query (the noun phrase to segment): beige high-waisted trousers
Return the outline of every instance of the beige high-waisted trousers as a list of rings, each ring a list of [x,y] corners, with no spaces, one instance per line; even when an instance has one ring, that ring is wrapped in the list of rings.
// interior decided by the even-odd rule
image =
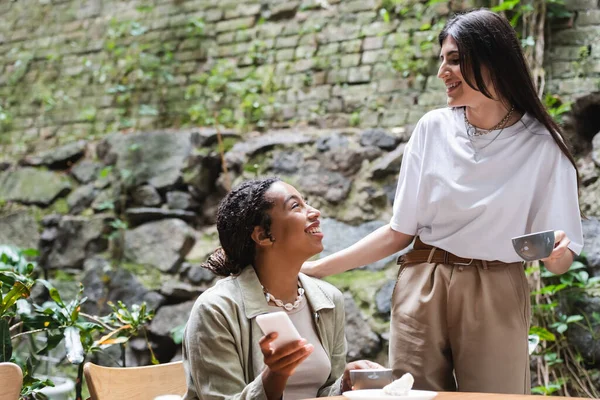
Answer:
[[[530,323],[530,294],[522,263],[488,265],[475,259],[469,266],[430,262],[414,263],[405,263],[401,266],[392,299],[390,346],[390,364],[396,379],[408,371],[415,377],[414,388],[422,390],[530,394],[530,380],[528,346],[528,334]]]

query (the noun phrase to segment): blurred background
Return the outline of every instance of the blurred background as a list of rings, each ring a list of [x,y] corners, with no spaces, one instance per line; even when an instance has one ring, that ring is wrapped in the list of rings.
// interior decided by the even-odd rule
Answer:
[[[556,278],[539,265],[529,265],[534,321],[531,333],[540,341],[532,354],[532,385],[535,393],[600,397],[600,181],[600,3],[596,0],[211,0],[0,0],[0,245],[5,245],[0,267],[16,269],[25,288],[15,291],[15,279],[1,279],[0,332],[14,350],[1,356],[18,362],[35,377],[48,375],[79,380],[78,394],[86,392],[81,380],[82,359],[112,366],[133,366],[181,359],[181,333],[195,298],[214,283],[214,276],[199,265],[218,244],[214,222],[217,203],[235,183],[255,176],[276,175],[297,187],[323,214],[326,255],[347,246],[388,221],[404,146],[417,120],[430,110],[445,106],[445,88],[437,78],[439,48],[437,35],[451,14],[484,6],[506,15],[517,31],[541,96],[552,116],[563,126],[580,166],[585,249],[568,274]],[[326,279],[345,292],[350,360],[366,358],[386,364],[390,300],[397,270],[394,258]],[[6,293],[19,293],[29,299],[9,304]],[[76,398],[71,384],[63,398]]]

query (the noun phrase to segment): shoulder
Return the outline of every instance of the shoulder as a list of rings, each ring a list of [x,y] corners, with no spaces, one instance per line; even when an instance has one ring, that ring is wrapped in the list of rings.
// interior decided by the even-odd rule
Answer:
[[[192,310],[192,316],[197,315],[199,316],[207,311],[214,312],[221,312],[229,315],[235,309],[242,308],[242,301],[240,289],[236,277],[228,277],[218,281],[215,285],[203,292],[197,299]]]
[[[428,112],[419,120],[418,125],[426,126],[444,124],[450,121],[455,120],[456,116],[461,112],[458,108],[443,107],[445,108],[436,109]]]
[[[430,132],[440,132],[440,130],[446,129],[451,126],[453,126],[458,117],[461,110],[454,108],[447,107],[443,108],[437,109],[428,112],[420,118],[415,127],[411,136],[411,139],[416,140],[420,140]]]

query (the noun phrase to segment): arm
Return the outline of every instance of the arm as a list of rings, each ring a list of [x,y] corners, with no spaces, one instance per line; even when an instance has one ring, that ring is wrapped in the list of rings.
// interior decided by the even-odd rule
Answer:
[[[302,272],[315,277],[319,278],[343,272],[378,261],[395,253],[407,247],[412,241],[414,236],[405,234],[394,230],[387,224],[373,232],[353,245],[345,249],[319,260],[305,263],[302,268]]]
[[[206,299],[206,303],[196,305],[193,309],[185,330],[183,345],[183,359],[187,377],[189,392],[194,390],[199,400],[268,400],[263,383],[263,378],[260,374],[252,382],[246,383],[244,379],[244,371],[240,359],[241,349],[236,341],[235,336],[229,327],[229,323],[223,311]],[[194,399],[197,397],[188,397]]]
[[[334,330],[332,337],[332,345],[329,346],[329,354],[331,365],[331,371],[327,381],[318,391],[318,397],[326,397],[340,395],[344,371],[346,362],[347,344],[345,336],[345,309],[343,295],[338,290],[333,297],[335,306],[332,326]]]

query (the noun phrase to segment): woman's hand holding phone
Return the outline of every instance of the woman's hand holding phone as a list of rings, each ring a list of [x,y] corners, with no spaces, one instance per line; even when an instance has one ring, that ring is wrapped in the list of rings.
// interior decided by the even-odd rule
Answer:
[[[286,377],[286,379],[293,374],[296,368],[311,354],[314,349],[313,344],[307,344],[306,340],[302,339],[291,342],[276,348],[270,345],[279,336],[275,331],[262,337],[259,342],[264,358],[264,363],[272,373]]]
[[[286,386],[288,378],[294,373],[296,369],[313,351],[315,348],[304,339],[296,340],[276,348],[272,347],[272,343],[277,337],[277,333],[273,332],[262,337],[259,342],[264,359],[264,363],[267,367],[262,374],[263,386],[268,400],[276,399],[280,399]]]

